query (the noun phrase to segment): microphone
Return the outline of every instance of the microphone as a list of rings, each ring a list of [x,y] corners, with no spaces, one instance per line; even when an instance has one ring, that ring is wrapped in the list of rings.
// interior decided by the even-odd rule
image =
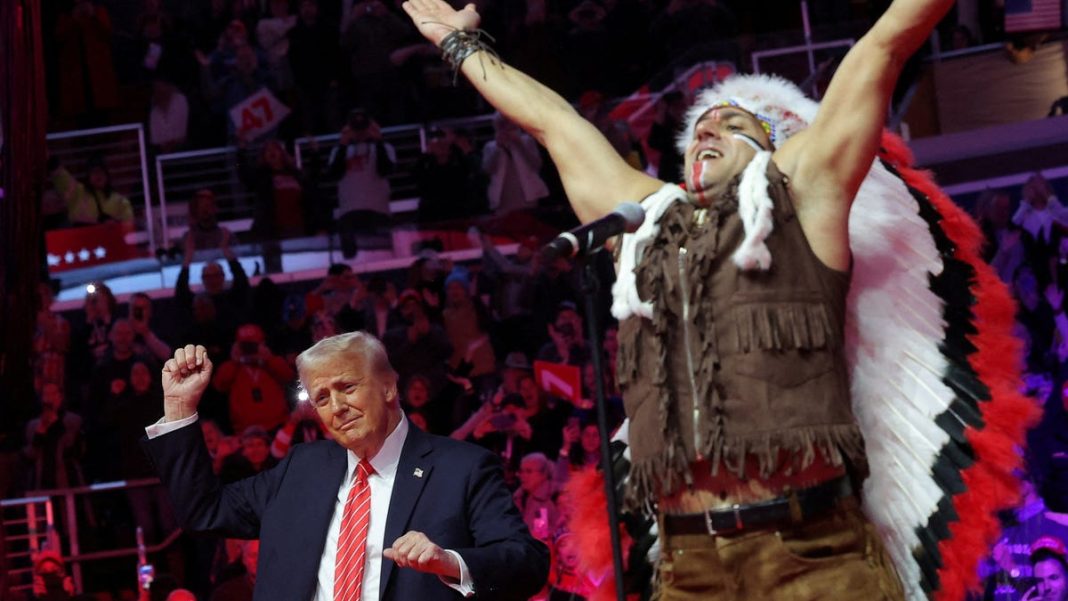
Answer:
[[[613,212],[603,217],[561,234],[542,249],[543,254],[548,257],[562,256],[572,258],[586,255],[599,249],[611,238],[622,233],[634,233],[645,220],[645,213],[641,206],[634,202],[623,202],[616,207]]]

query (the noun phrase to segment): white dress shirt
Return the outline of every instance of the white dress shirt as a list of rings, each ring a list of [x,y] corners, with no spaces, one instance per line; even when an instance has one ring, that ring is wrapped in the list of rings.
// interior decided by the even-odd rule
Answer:
[[[384,541],[386,524],[394,482],[401,454],[409,429],[408,420],[402,417],[398,425],[387,437],[378,453],[369,460],[374,471],[367,480],[371,491],[371,509],[366,551],[366,561],[361,592],[361,601],[378,601],[380,596],[382,553],[387,544],[391,547],[394,541]],[[347,454],[347,467],[345,476],[337,492],[334,511],[329,525],[317,575],[317,585],[313,601],[332,601],[337,547],[344,507],[353,482],[356,468],[360,458],[350,450]],[[443,583],[466,597],[472,596],[475,591],[468,566],[457,552],[448,549],[444,550],[456,559],[460,567],[461,576],[459,582],[440,577]],[[198,420],[198,414],[172,422],[160,421],[145,428],[148,438],[153,438],[192,424]]]

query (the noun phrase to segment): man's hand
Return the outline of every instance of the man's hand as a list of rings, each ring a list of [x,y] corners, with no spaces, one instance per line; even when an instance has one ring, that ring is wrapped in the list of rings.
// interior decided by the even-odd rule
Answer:
[[[441,0],[410,0],[403,3],[402,7],[411,18],[420,33],[436,46],[440,46],[441,40],[455,29],[473,30],[478,28],[480,21],[480,17],[476,11],[475,4],[468,4],[460,11],[455,10],[447,3]]]
[[[173,357],[165,363],[162,373],[162,380],[164,399],[164,416],[166,423],[188,417],[194,414],[200,399],[211,380],[212,366],[205,347],[201,345],[188,345],[176,350]]]
[[[393,561],[399,567],[409,567],[421,572],[435,574],[456,580],[460,579],[460,567],[456,558],[434,543],[423,533],[416,531],[409,531],[394,542],[391,548],[385,549],[383,553],[384,557]]]

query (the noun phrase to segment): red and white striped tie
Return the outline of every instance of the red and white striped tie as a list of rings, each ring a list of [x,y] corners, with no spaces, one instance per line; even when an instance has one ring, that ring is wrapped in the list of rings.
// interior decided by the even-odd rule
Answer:
[[[342,519],[337,551],[335,567],[334,601],[360,601],[365,562],[367,537],[370,523],[371,493],[367,478],[374,470],[365,458],[357,464],[355,479],[346,502]]]

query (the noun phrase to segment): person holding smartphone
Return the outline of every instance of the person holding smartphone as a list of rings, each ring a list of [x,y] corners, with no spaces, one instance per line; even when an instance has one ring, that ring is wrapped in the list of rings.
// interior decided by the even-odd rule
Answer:
[[[1051,536],[1041,536],[1031,544],[1030,562],[1032,566],[1034,585],[1021,597],[1022,601],[1068,601],[1068,563],[1064,543],[1058,538]]]
[[[268,346],[262,328],[254,324],[246,324],[238,328],[236,339],[231,349],[230,358],[221,365],[213,379],[213,385],[218,391],[229,395],[229,414],[234,431],[243,432],[250,426],[259,426],[271,432],[289,420],[289,409],[285,394],[285,388],[297,375],[285,358],[274,354]]]

